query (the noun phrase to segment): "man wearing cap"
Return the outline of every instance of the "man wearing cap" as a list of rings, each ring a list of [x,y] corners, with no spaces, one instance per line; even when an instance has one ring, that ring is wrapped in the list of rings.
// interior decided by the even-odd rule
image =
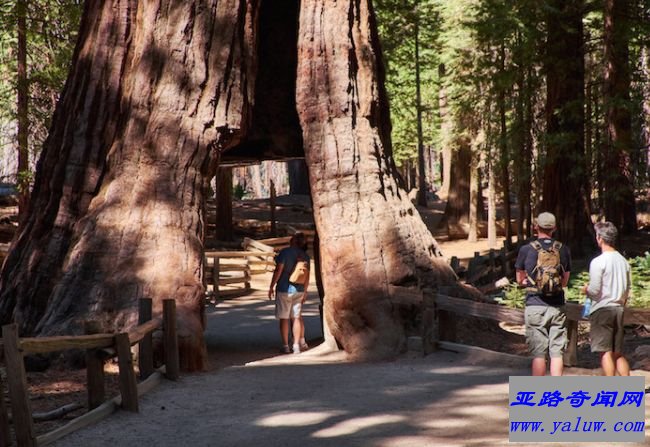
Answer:
[[[546,374],[546,358],[550,356],[550,375],[555,376],[561,376],[563,372],[563,356],[567,343],[566,315],[564,308],[565,301],[563,288],[568,284],[571,267],[570,251],[568,247],[558,241],[554,240],[552,236],[556,228],[556,220],[554,215],[545,211],[536,218],[535,228],[537,235],[537,240],[521,247],[515,265],[518,284],[526,288],[525,311],[526,340],[532,359],[532,376],[542,376]],[[559,260],[558,283],[553,291],[543,291],[539,289],[536,279],[540,273],[538,258],[541,254],[548,257],[548,253],[555,254]]]
[[[631,284],[631,272],[629,263],[615,248],[618,232],[615,226],[610,222],[600,222],[595,225],[596,240],[602,253],[591,261],[589,271],[589,283],[583,287],[583,292],[593,301],[589,315],[590,325],[591,351],[601,353],[601,365],[605,376],[614,376],[617,371],[620,376],[630,376],[630,366],[623,354],[624,327],[623,322],[624,309],[629,295]]]

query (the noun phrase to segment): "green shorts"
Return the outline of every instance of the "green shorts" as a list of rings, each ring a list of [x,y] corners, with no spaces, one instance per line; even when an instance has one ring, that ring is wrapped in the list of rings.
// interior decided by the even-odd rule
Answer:
[[[526,339],[530,355],[536,358],[546,358],[548,354],[552,358],[562,357],[567,345],[567,340],[566,317],[564,306],[559,307],[549,306],[537,306],[533,305],[525,308]]]
[[[623,317],[625,309],[621,306],[609,306],[597,310],[589,316],[590,326],[591,352],[609,352],[611,351],[621,353],[623,352],[624,333]]]

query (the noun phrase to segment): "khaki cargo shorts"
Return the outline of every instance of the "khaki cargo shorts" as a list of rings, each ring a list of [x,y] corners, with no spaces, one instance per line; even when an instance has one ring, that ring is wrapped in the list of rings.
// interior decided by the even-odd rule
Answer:
[[[597,310],[589,316],[590,328],[591,352],[607,352],[611,351],[621,353],[623,352],[624,332],[623,318],[624,312],[624,308],[620,306],[609,306]]]
[[[304,292],[287,293],[277,292],[275,302],[276,319],[293,319],[301,317],[302,307],[302,301]]]
[[[567,345],[567,340],[566,317],[564,306],[559,307],[547,306],[526,306],[525,311],[526,339],[530,355],[536,358],[546,358],[547,355],[552,358],[562,357]]]

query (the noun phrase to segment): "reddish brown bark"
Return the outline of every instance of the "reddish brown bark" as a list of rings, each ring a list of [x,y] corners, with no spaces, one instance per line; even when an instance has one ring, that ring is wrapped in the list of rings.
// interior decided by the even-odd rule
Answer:
[[[472,152],[469,139],[463,138],[458,142],[459,146],[458,149],[453,151],[450,162],[450,185],[445,213],[447,220],[450,225],[463,224],[467,224],[469,220],[470,192],[470,180]]]
[[[23,335],[81,334],[84,320],[96,319],[105,331],[120,330],[136,323],[137,298],[153,297],[155,312],[160,310],[162,298],[177,299],[182,367],[198,370],[204,366],[202,262],[205,182],[215,174],[222,152],[232,149],[241,159],[271,157],[276,146],[294,150],[303,137],[321,246],[326,315],[335,335],[353,355],[371,357],[392,355],[405,347],[405,335],[417,328],[422,288],[456,284],[456,278],[399,183],[391,152],[387,106],[376,26],[368,0],[305,0],[301,4],[297,84],[294,65],[257,63],[260,54],[270,57],[268,39],[279,39],[278,50],[296,51],[287,33],[257,35],[258,0],[204,0],[184,3],[177,0],[89,0],[86,4],[73,68],[55,115],[52,130],[39,163],[32,210],[18,236],[0,278],[0,318],[3,323],[15,318]],[[268,0],[259,22],[267,30],[278,11]],[[275,78],[282,105],[271,100]],[[255,43],[264,41],[267,50],[257,53]],[[299,117],[302,130],[293,124],[292,112]],[[296,21],[296,16],[285,16],[287,26]]]
[[[182,365],[189,370],[204,367],[205,348],[202,336],[202,256],[204,180],[214,174],[220,152],[237,143],[245,131],[253,97],[254,47],[257,0],[234,0],[183,2],[168,0],[141,2],[134,0],[88,0],[85,8],[72,70],[54,116],[52,129],[39,164],[31,211],[3,269],[0,285],[0,317],[4,323],[14,318],[23,334],[82,333],[83,319],[96,318],[107,332],[137,324],[137,298],[154,298],[154,312],[161,310],[161,300],[170,297],[177,300]]]
[[[604,101],[607,132],[607,150],[605,163],[608,168],[605,174],[605,214],[607,219],[612,222],[625,233],[629,233],[637,229],[632,166],[630,156],[630,152],[633,146],[630,104],[629,29],[629,0],[605,0],[604,33],[605,80],[604,87]]]
[[[580,253],[589,218],[586,209],[584,189],[586,169],[584,155],[584,47],[582,18],[584,10],[584,0],[553,0],[548,10],[547,22],[548,30],[545,66],[547,85],[546,114],[547,128],[546,144],[547,150],[544,168],[544,179],[541,211],[549,211],[556,215],[558,229],[557,236],[571,247],[573,253]]]
[[[438,246],[396,180],[396,170],[391,154],[390,131],[380,52],[374,15],[368,0],[302,0],[301,6],[298,60],[297,105],[302,128],[314,204],[314,215],[320,239],[320,250],[325,298],[325,316],[333,335],[355,357],[370,358],[390,356],[404,349],[406,335],[412,330],[420,303],[417,298],[401,298],[395,287],[408,287],[416,291],[423,287],[456,283],[453,272],[441,256]]]

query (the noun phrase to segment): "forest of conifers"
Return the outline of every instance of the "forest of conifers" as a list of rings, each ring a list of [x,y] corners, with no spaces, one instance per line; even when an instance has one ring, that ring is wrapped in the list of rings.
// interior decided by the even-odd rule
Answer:
[[[650,101],[648,38],[650,34],[650,6],[645,0],[375,0],[374,5],[382,44],[392,125],[393,155],[408,188],[435,189],[449,198],[448,217],[453,222],[473,222],[498,202],[507,219],[511,205],[519,207],[519,236],[530,235],[531,216],[542,208],[558,214],[561,237],[575,242],[588,234],[588,215],[604,216],[629,233],[636,228],[635,197],[643,196],[648,180],[649,125]],[[21,0],[0,2],[0,175],[22,185],[28,185],[59,94],[68,73],[84,2],[69,0]]]

